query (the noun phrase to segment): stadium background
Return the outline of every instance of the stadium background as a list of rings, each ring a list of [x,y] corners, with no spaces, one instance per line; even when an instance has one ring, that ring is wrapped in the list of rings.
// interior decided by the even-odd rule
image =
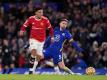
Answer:
[[[81,68],[85,69],[88,66],[92,66],[96,68],[107,68],[107,36],[106,38],[107,32],[107,1],[105,0],[29,0],[31,1],[15,0],[10,2],[10,1],[3,0],[3,2],[0,2],[0,65],[1,67],[4,68],[3,64],[8,63],[9,66],[10,64],[15,68],[27,68],[28,66],[28,57],[29,53],[28,49],[29,48],[25,49],[26,44],[28,44],[28,35],[29,29],[27,29],[27,31],[23,38],[19,36],[19,31],[21,26],[26,19],[30,16],[34,14],[34,10],[32,9],[36,6],[38,6],[42,5],[44,9],[44,15],[48,17],[50,19],[51,23],[53,26],[53,28],[58,25],[58,21],[62,18],[66,18],[70,21],[68,29],[72,33],[74,40],[76,40],[84,50],[84,52],[78,57],[77,53],[73,47],[70,47],[69,43],[66,43],[64,46],[63,54],[65,63],[69,68]],[[5,46],[6,44],[8,48],[8,52],[5,51]],[[43,63],[41,63],[41,65],[38,67],[40,68],[47,65],[43,65]],[[8,62],[9,60],[9,64]]]

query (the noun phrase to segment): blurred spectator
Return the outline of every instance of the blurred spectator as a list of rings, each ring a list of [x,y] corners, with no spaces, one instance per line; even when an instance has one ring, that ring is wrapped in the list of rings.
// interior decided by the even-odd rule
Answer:
[[[3,46],[2,51],[3,49],[2,57],[3,55],[2,60],[2,64],[4,69],[3,70],[3,74],[8,73],[9,74],[12,70],[14,66],[13,62],[12,64],[11,50],[9,46],[9,44],[8,39],[4,39],[3,42]],[[7,73],[8,68],[9,70]]]
[[[6,30],[5,29],[4,25],[3,18],[0,17],[0,37],[1,39],[5,37]]]
[[[18,63],[20,68],[21,68],[25,67],[26,63],[26,59],[25,54],[26,53],[22,52],[19,57],[19,59]]]
[[[77,62],[72,68],[84,69],[87,68],[87,65],[84,60],[80,59],[77,59]]]

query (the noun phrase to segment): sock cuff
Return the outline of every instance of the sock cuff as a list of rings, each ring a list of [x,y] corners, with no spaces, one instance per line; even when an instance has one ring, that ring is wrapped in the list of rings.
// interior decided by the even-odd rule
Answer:
[[[35,58],[35,56],[31,55],[32,58]]]

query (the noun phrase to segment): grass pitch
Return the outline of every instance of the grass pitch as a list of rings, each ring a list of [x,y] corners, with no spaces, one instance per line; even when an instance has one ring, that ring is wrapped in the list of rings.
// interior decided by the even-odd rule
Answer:
[[[87,75],[44,75],[46,74],[40,75],[31,75],[17,74],[0,74],[0,80],[107,80],[107,76],[101,75],[95,75],[91,76]]]

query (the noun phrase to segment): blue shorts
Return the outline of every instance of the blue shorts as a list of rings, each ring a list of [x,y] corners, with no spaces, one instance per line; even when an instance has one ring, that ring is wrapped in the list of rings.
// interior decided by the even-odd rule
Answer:
[[[51,59],[52,58],[55,65],[59,65],[57,64],[62,61],[62,53],[60,52],[61,51],[54,48],[49,48],[51,47],[47,48],[47,49],[43,51],[44,57],[46,59]]]

